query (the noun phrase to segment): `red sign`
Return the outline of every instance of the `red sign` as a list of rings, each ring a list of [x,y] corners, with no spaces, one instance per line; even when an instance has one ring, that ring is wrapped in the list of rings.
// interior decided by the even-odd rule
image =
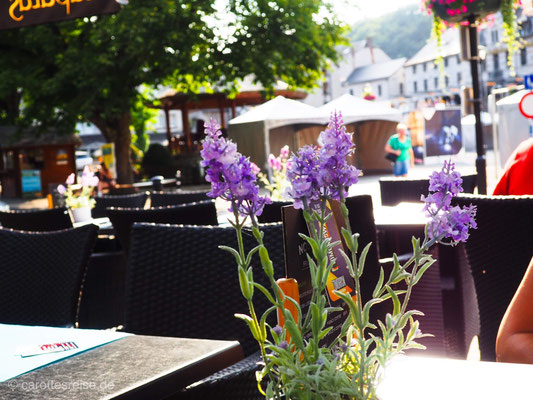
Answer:
[[[523,96],[519,103],[519,109],[522,114],[527,118],[533,118],[533,92],[529,92]]]

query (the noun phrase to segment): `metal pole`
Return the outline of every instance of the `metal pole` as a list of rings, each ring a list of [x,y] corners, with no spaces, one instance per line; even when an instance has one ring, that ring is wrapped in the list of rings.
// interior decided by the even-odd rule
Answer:
[[[481,103],[478,68],[478,42],[476,21],[475,16],[470,16],[468,20],[469,24],[470,56],[470,65],[472,78],[474,114],[475,118],[476,146],[477,153],[476,166],[478,189],[478,194],[487,194],[486,160],[485,153],[485,147],[483,141],[483,132],[481,118]]]

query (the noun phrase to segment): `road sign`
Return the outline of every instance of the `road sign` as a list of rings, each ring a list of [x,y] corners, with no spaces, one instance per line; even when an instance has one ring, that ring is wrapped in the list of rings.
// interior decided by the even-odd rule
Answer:
[[[533,92],[529,92],[523,96],[519,103],[519,109],[522,114],[527,118],[533,118]]]
[[[524,78],[525,89],[533,89],[533,75],[526,75]]]

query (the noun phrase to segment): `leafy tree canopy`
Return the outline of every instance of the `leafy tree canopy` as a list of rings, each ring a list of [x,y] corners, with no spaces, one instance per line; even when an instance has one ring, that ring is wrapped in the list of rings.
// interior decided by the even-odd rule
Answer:
[[[397,10],[397,11],[386,14],[381,17],[360,22],[354,25],[349,36],[352,41],[362,40],[371,37],[375,46],[379,47],[388,55],[392,58],[411,57],[415,55],[426,43],[430,36],[432,24],[432,18],[426,14],[420,11],[420,5],[411,5]]]
[[[251,74],[269,90],[277,80],[283,80],[292,87],[312,88],[330,60],[337,60],[335,46],[343,41],[344,30],[323,0],[230,0],[221,10],[214,7],[221,2],[213,0],[131,0],[118,14],[82,19],[0,32],[0,123],[17,123],[72,132],[77,121],[89,121],[97,125],[108,141],[116,143],[118,182],[131,182],[130,136],[131,112],[141,95],[138,89],[141,85],[169,85],[183,91],[196,92],[202,87],[222,87],[235,90],[237,81]]]

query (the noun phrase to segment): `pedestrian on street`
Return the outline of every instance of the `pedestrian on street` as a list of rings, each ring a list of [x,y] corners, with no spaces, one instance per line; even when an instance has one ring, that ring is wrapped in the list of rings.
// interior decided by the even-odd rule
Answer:
[[[392,135],[385,147],[386,152],[395,154],[398,156],[393,166],[393,171],[395,176],[407,177],[409,166],[414,167],[414,154],[410,138],[407,134],[407,126],[404,124],[398,124],[397,129],[397,134]]]

